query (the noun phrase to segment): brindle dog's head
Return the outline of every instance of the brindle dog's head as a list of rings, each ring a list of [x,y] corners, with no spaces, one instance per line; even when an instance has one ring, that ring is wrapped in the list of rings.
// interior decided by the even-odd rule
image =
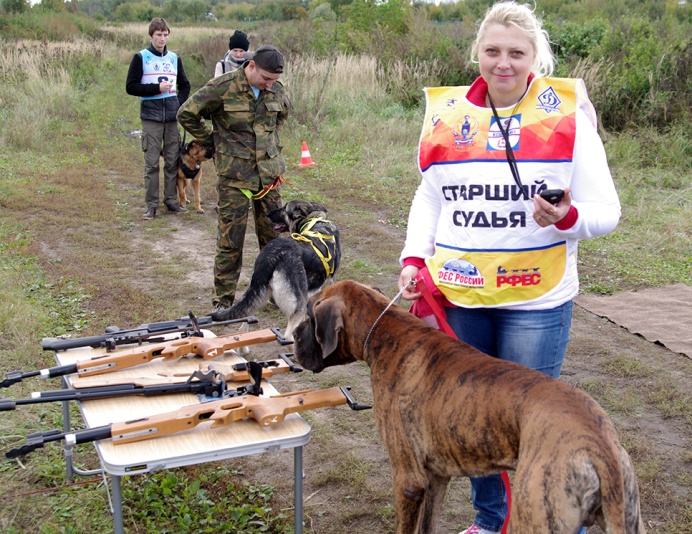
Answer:
[[[308,318],[301,322],[293,332],[294,340],[293,348],[297,361],[305,368],[317,373],[330,366],[347,364],[363,358],[363,343],[367,333],[378,316],[388,303],[387,299],[377,290],[351,280],[344,280],[327,287],[312,297],[308,303]]]
[[[301,227],[308,218],[321,217],[326,218],[327,210],[323,205],[316,203],[303,200],[291,200],[279,209],[272,210],[267,213],[268,218],[275,224],[275,230],[279,233],[284,232],[299,233]]]

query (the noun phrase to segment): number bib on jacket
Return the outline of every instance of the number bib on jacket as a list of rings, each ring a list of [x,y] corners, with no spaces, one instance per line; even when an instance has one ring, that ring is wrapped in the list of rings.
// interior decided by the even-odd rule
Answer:
[[[153,100],[177,96],[177,88],[176,84],[178,59],[176,54],[170,51],[163,56],[158,56],[151,53],[148,49],[140,50],[142,58],[143,74],[141,84],[148,84],[152,83],[159,84],[163,81],[168,81],[173,84],[167,93],[160,93],[156,95],[147,97],[139,97],[143,100]]]

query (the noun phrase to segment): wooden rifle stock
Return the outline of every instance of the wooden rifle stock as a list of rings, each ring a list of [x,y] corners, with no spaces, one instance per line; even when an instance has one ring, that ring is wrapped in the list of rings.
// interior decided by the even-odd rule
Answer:
[[[79,376],[90,376],[115,371],[149,362],[154,359],[161,358],[165,361],[176,360],[188,354],[193,354],[201,356],[206,359],[213,359],[234,348],[277,340],[277,333],[271,329],[264,329],[253,332],[239,333],[210,338],[194,337],[183,338],[111,353],[77,362],[76,371]]]
[[[218,428],[247,417],[256,420],[263,428],[281,423],[287,414],[330,406],[335,406],[348,403],[348,399],[342,388],[334,387],[328,389],[315,391],[307,390],[269,397],[244,396],[183,407],[175,411],[146,418],[111,425],[111,435],[114,444],[123,444],[172,434],[193,428],[202,423],[212,421],[211,428]]]
[[[201,356],[205,359],[212,359],[220,356],[226,351],[243,346],[269,342],[277,339],[276,331],[269,329],[264,329],[253,332],[240,333],[210,338],[202,338],[198,337],[175,340],[167,343],[167,347],[160,354],[165,361],[178,359],[187,354],[195,354]]]
[[[245,397],[241,406],[229,412],[229,416],[223,413],[212,416],[213,423],[212,429],[243,418],[237,416],[237,412],[243,412],[245,417],[254,418],[262,427],[268,427],[281,423],[288,414],[337,405],[346,404],[348,400],[341,388],[334,387],[328,389],[313,391],[307,390],[269,397]]]

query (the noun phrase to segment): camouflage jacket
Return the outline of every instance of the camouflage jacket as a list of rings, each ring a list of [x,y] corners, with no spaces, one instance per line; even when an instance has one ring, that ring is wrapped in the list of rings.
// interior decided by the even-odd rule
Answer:
[[[257,100],[246,79],[244,69],[240,68],[235,71],[214,78],[187,99],[178,111],[177,119],[183,128],[206,146],[215,145],[214,160],[218,175],[228,185],[256,191],[267,185],[275,178],[285,172],[286,166],[279,142],[278,130],[287,120],[291,105],[287,94],[281,82],[275,82],[270,89],[261,91]],[[213,128],[210,128],[204,118],[211,118]]]

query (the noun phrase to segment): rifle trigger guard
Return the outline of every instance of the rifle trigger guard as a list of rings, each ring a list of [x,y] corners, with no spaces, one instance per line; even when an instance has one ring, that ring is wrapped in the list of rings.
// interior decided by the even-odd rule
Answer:
[[[346,398],[348,404],[352,410],[356,411],[370,409],[373,407],[371,405],[359,404],[353,397],[349,391],[351,386],[341,386],[340,389]]]
[[[112,352],[116,350],[117,346],[116,340],[112,337],[111,337],[103,341],[103,343],[105,348],[107,352]],[[141,345],[141,340],[139,344]]]

